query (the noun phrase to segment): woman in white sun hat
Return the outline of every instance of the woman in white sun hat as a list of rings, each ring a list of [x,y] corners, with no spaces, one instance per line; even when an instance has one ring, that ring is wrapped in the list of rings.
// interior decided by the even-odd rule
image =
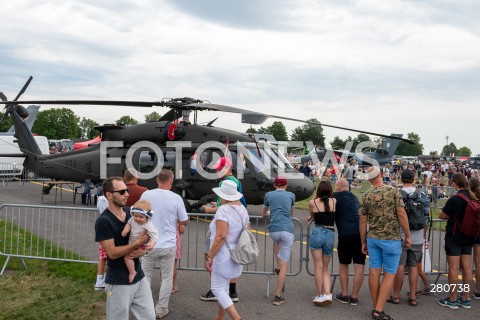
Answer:
[[[219,304],[218,309],[217,319],[223,319],[225,310],[232,319],[241,319],[229,295],[229,284],[231,279],[237,278],[241,275],[243,266],[234,262],[230,257],[226,244],[232,249],[236,247],[239,237],[244,225],[249,228],[249,219],[248,212],[239,200],[243,197],[242,193],[238,192],[236,183],[229,180],[225,180],[220,187],[211,189],[218,195],[221,200],[221,205],[218,209],[213,220],[210,225],[211,239],[211,243],[210,250],[207,256],[206,266],[207,270],[211,272],[211,289],[213,293],[217,298]]]

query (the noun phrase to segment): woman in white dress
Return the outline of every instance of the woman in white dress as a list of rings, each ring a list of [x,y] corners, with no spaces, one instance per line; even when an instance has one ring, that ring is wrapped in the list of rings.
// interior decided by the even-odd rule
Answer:
[[[207,256],[206,269],[211,272],[211,290],[216,297],[219,303],[217,316],[217,320],[224,319],[225,310],[231,318],[237,320],[241,318],[234,305],[232,300],[229,295],[229,284],[231,279],[239,277],[242,272],[243,266],[233,261],[227,248],[227,244],[230,249],[235,249],[242,230],[244,225],[249,228],[249,217],[247,211],[240,201],[243,195],[237,191],[237,186],[234,181],[225,180],[220,187],[212,189],[221,199],[221,205],[217,210],[214,219],[210,224],[211,240],[210,250]]]

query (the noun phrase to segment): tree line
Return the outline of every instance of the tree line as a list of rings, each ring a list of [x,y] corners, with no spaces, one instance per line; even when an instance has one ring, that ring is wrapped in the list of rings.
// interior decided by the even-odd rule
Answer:
[[[91,119],[77,116],[73,111],[67,108],[54,108],[38,112],[37,117],[31,131],[37,134],[48,137],[50,139],[62,139],[66,138],[70,139],[74,138],[91,139],[97,137],[100,133],[94,128],[99,126],[99,123]],[[113,122],[117,124],[134,125],[140,122],[130,116],[126,115]],[[145,115],[145,122],[158,121],[161,115],[154,111],[152,113]],[[12,124],[11,120],[8,116],[0,126],[0,132],[8,131]],[[0,112],[0,119],[4,114]]]
[[[67,108],[51,108],[53,109],[43,110],[37,114],[37,118],[32,129],[34,133],[45,136],[51,139],[75,138],[90,139],[98,136],[99,132],[94,128],[100,126],[97,122],[88,118],[76,116],[72,110]],[[285,125],[280,121],[276,121],[271,125],[267,127],[255,128],[251,127],[245,132],[250,133],[270,134],[278,141],[311,141],[315,146],[324,147],[326,139],[323,133],[323,129],[320,122],[315,119],[309,119],[306,124],[295,127],[289,137]],[[411,131],[406,137],[416,143],[413,145],[401,141],[396,152],[397,155],[408,156],[417,156],[423,154],[424,148],[419,135]],[[344,149],[347,142],[352,141],[352,152],[360,142],[371,141],[379,145],[382,141],[381,137],[372,140],[368,135],[361,133],[354,137],[348,136],[345,140],[336,135],[330,143],[333,150],[339,150]],[[448,156],[452,154],[459,155],[471,155],[471,150],[465,146],[457,148],[453,142],[443,147],[441,154]],[[126,114],[115,121],[116,124],[135,125],[139,123],[139,121]],[[158,121],[162,115],[154,111],[144,116],[144,122],[149,122]],[[0,132],[5,131],[12,125],[8,116],[0,126]],[[436,151],[430,151],[430,155],[441,155]],[[0,111],[0,118],[4,115]]]

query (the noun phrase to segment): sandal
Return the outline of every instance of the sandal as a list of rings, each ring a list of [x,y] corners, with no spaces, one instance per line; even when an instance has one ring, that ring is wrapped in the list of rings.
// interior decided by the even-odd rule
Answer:
[[[414,306],[414,307],[418,305],[417,300],[412,298],[410,298],[408,299],[408,303],[410,306]]]
[[[416,292],[416,297],[419,298],[421,291],[422,290]],[[410,292],[407,292],[406,295],[409,296],[410,296]]]
[[[179,287],[175,285],[175,286],[172,287],[172,291],[170,292],[175,293],[179,291]]]
[[[399,304],[400,302],[400,297],[396,297],[390,296],[388,300],[386,302],[393,304]]]
[[[427,287],[428,288],[424,288],[424,289],[419,291],[418,293],[417,291],[417,294],[422,295],[430,295],[433,293],[429,290],[431,289]]]
[[[382,312],[379,311],[374,309],[371,314],[373,319],[378,320],[396,320],[391,316],[389,315],[382,311]]]

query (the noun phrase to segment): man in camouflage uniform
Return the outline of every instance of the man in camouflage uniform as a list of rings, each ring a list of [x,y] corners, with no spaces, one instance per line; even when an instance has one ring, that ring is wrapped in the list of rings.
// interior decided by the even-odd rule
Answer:
[[[390,292],[393,286],[394,277],[398,267],[402,248],[400,232],[400,225],[405,233],[405,247],[410,247],[411,239],[407,215],[404,208],[404,204],[401,195],[397,189],[388,185],[383,184],[381,173],[379,167],[372,167],[367,170],[367,175],[372,187],[364,194],[360,214],[360,234],[362,245],[362,252],[369,255],[370,270],[369,275],[369,286],[374,308],[371,315],[375,319],[388,319],[392,318],[384,313],[384,307]],[[383,265],[384,275],[382,282],[380,284],[380,276]],[[369,227],[367,235],[367,222]]]

